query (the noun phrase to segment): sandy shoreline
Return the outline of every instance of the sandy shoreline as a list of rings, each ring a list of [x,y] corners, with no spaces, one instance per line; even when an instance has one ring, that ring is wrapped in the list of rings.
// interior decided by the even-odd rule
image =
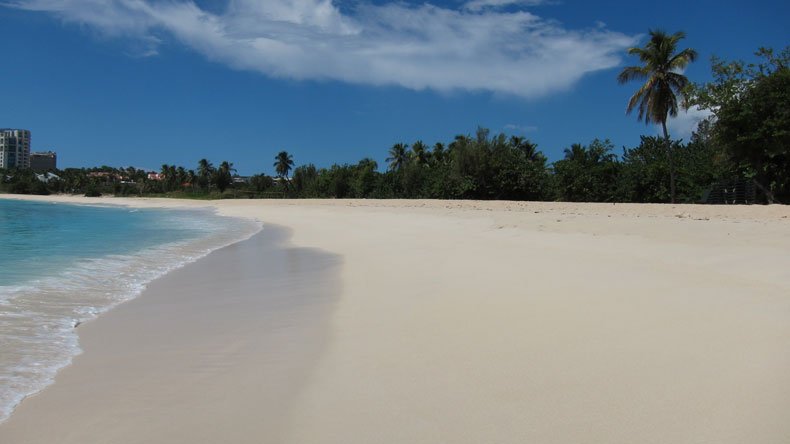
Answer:
[[[158,199],[92,199],[55,196],[44,200],[160,207],[215,207],[220,214],[254,218],[293,229],[292,245],[319,249],[343,258],[338,277],[339,297],[326,317],[325,348],[310,364],[310,373],[291,394],[289,406],[276,435],[257,435],[254,417],[240,414],[211,425],[234,442],[361,443],[599,442],[604,443],[790,442],[790,259],[790,207],[741,207],[547,203],[408,201],[177,201]],[[74,400],[79,409],[70,420],[73,434],[92,426],[97,436],[113,436],[113,442],[142,442],[134,424],[160,421],[165,411],[154,408],[125,411],[125,415],[100,423],[98,407]],[[44,402],[48,392],[58,388],[61,380],[29,403],[30,425],[58,412],[55,404]],[[240,381],[212,379],[205,384],[221,388],[229,405],[245,406]],[[53,435],[35,440],[22,434],[9,435],[9,425],[0,425],[0,442],[84,442]],[[260,362],[240,355],[216,358],[260,377]],[[183,414],[183,422],[171,424],[185,436],[194,431],[196,418]],[[143,398],[162,389],[151,381],[135,388]],[[154,304],[143,297],[133,302],[143,307]],[[264,398],[253,408],[272,408]],[[107,371],[115,371],[112,360],[106,359]],[[174,433],[157,442],[174,442]],[[70,372],[82,372],[77,362]]]
[[[220,249],[149,284],[142,295],[77,328],[84,353],[58,374],[55,384],[25,400],[0,428],[0,442],[65,442],[260,442],[255,438],[264,434],[276,440],[287,422],[289,404],[304,383],[326,343],[327,315],[338,295],[336,274],[340,259],[327,253],[287,246],[289,229],[270,226],[251,238]],[[218,424],[233,425],[232,430],[214,426]]]

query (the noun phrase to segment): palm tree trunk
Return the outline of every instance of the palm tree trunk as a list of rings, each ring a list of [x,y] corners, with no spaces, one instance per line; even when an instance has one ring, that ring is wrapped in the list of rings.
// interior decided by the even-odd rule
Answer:
[[[662,123],[662,127],[665,141],[669,164],[670,174],[670,187],[671,203],[675,203],[676,199],[675,176],[675,168],[673,154],[669,135],[666,123],[666,119],[663,119],[661,123]]]
[[[766,201],[769,204],[773,204],[777,202],[772,192],[769,187],[764,186],[763,183],[767,183],[766,176],[764,172],[764,167],[762,159],[758,159],[754,164],[756,175],[752,180],[755,186],[765,195]]]

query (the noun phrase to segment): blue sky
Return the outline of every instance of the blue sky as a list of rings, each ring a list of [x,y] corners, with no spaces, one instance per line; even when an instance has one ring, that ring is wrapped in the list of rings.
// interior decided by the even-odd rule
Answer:
[[[271,173],[274,154],[283,149],[292,153],[297,164],[311,162],[321,166],[373,157],[383,167],[388,147],[397,142],[448,142],[455,135],[473,133],[477,126],[533,139],[552,161],[561,157],[564,147],[598,138],[610,138],[617,147],[637,145],[640,135],[656,132],[623,112],[635,85],[619,86],[615,80],[618,69],[630,63],[624,49],[644,43],[648,28],[687,32],[683,45],[697,49],[701,58],[685,72],[694,81],[709,80],[710,55],[747,60],[760,45],[779,48],[790,44],[790,3],[783,1],[665,1],[661,3],[606,1],[488,0],[417,2],[298,0],[161,1],[149,0],[5,0],[0,7],[3,101],[0,111],[0,126],[31,129],[33,150],[57,150],[60,167],[106,165],[156,169],[164,162],[194,167],[199,158],[233,161],[241,174]],[[675,137],[687,137],[695,116],[689,115],[670,125]]]

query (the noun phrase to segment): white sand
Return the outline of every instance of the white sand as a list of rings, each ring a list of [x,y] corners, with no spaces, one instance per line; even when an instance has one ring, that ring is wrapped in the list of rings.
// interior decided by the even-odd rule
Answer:
[[[790,207],[670,206],[670,205],[550,204],[421,201],[221,201],[219,202],[100,199],[103,202],[143,206],[216,206],[222,214],[256,218],[292,228],[295,246],[319,248],[342,257],[341,294],[329,317],[328,342],[310,366],[309,376],[290,400],[287,416],[273,435],[260,434],[248,418],[218,421],[212,425],[233,438],[226,442],[292,442],[292,443],[790,443]],[[86,407],[69,425],[76,430],[93,427],[98,436],[124,436],[117,431],[149,419],[154,425],[165,419],[187,431],[196,421],[178,400],[100,422]],[[52,388],[25,402],[22,409],[42,425],[58,417],[57,406],[47,400],[57,386],[73,395],[75,405],[97,403],[104,391],[82,387],[65,387],[60,377]],[[24,434],[6,434],[17,415],[0,427],[0,442],[86,442],[51,436],[49,440],[26,441]],[[205,381],[227,393],[227,403],[243,402],[238,381]],[[247,366],[251,373],[261,360],[217,355],[215,365]],[[112,360],[105,360],[106,371],[94,376],[97,388],[115,373]],[[157,442],[199,442],[163,430]],[[142,396],[163,389],[154,383],[135,386]],[[137,442],[134,428],[128,428],[126,438],[111,442]],[[90,202],[94,199],[54,197],[64,201]],[[80,361],[66,370],[77,374],[81,372]],[[271,400],[260,399],[260,408],[271,408]],[[107,317],[121,312],[138,301],[121,306]],[[143,362],[155,370],[160,362]],[[170,307],[172,317],[182,308]]]

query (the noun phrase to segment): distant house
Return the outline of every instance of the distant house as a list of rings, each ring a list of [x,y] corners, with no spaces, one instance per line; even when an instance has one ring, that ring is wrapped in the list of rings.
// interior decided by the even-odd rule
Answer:
[[[234,184],[243,184],[250,183],[251,179],[251,177],[247,176],[233,176],[232,180]]]
[[[161,181],[165,179],[164,175],[160,174],[161,173],[149,172],[147,175],[148,180],[150,180]]]

